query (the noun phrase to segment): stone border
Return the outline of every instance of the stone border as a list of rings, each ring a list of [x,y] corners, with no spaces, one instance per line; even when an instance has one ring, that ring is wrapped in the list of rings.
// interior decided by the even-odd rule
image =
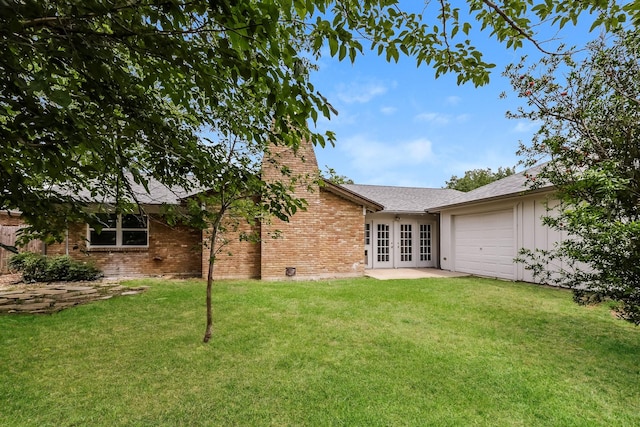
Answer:
[[[94,283],[82,282],[82,284],[64,283],[45,284],[37,286],[27,286],[10,290],[0,290],[0,314],[50,314],[78,305],[100,300],[105,300],[120,295],[124,296],[139,294],[145,291],[149,287],[122,287],[119,283],[107,282],[98,282]]]

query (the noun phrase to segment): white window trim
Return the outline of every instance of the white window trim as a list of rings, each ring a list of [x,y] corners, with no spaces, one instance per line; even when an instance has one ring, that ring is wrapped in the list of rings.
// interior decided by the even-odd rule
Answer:
[[[101,232],[108,231],[116,231],[116,245],[97,245],[91,244],[91,232],[96,229],[87,224],[87,240],[89,249],[126,249],[149,248],[149,219],[148,215],[142,215],[145,220],[146,228],[122,228],[122,219],[123,215],[119,214],[117,216],[116,228],[110,228],[106,227],[102,228]],[[124,231],[146,231],[146,244],[142,245],[122,245],[123,235]]]

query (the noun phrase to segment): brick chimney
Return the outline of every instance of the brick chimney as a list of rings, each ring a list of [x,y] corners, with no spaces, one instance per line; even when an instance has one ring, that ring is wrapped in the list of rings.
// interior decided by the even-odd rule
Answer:
[[[262,167],[263,179],[267,182],[278,182],[291,183],[295,189],[293,195],[307,201],[307,211],[299,211],[287,222],[274,218],[262,224],[261,261],[261,277],[265,280],[276,280],[301,278],[313,276],[319,253],[317,241],[322,219],[317,212],[320,202],[320,192],[317,182],[319,170],[313,146],[309,141],[302,141],[297,149],[284,146],[271,145],[269,151],[263,158]],[[281,170],[288,170],[288,174],[283,174]],[[276,234],[280,237],[273,238]]]

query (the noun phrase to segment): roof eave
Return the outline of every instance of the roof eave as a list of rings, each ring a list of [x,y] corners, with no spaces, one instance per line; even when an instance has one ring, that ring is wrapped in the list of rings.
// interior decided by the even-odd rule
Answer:
[[[331,193],[363,206],[367,209],[374,212],[380,211],[384,209],[384,205],[382,205],[372,200],[362,196],[342,186],[335,184],[328,180],[322,177],[323,184],[320,188],[330,192]]]
[[[426,209],[425,212],[430,213],[439,213],[444,210],[454,209],[473,205],[486,203],[509,199],[515,196],[518,197],[526,196],[544,193],[551,192],[555,189],[553,186],[548,186],[532,190],[526,190],[490,197],[446,205],[438,206]]]
[[[389,210],[385,209],[383,210],[378,212],[378,213],[383,214],[396,214],[401,215],[399,214],[408,215],[424,215],[431,212],[428,211],[428,209],[418,210]]]

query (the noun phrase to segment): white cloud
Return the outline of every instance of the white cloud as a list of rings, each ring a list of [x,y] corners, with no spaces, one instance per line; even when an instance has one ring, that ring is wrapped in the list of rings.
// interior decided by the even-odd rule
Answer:
[[[397,108],[395,107],[388,106],[386,107],[382,107],[380,110],[381,113],[385,115],[390,115],[394,114],[397,110]]]
[[[425,139],[419,139],[412,141],[408,142],[401,145],[405,154],[409,156],[412,160],[412,162],[418,162],[418,163],[431,158],[433,154],[432,149],[432,145],[430,141]]]
[[[513,129],[513,131],[520,133],[525,133],[530,132],[534,130],[540,126],[541,122],[539,121],[518,121],[516,125]]]
[[[374,140],[364,135],[357,135],[350,138],[342,139],[337,146],[346,153],[353,168],[366,175],[380,175],[405,166],[413,166],[434,161],[431,141],[424,138],[406,141],[391,141],[383,142]]]
[[[448,96],[445,101],[447,105],[455,106],[459,104],[462,100],[463,99],[457,96]]]
[[[458,123],[462,123],[468,121],[472,116],[468,114],[460,114],[455,116],[447,114],[431,112],[426,113],[422,113],[415,116],[415,120],[421,122],[426,122],[437,125],[447,125],[453,122]]]
[[[468,121],[472,116],[469,114],[460,114],[455,117],[455,121],[458,123],[462,123]]]
[[[371,80],[369,81],[356,82],[349,85],[342,84],[337,87],[338,93],[337,97],[343,102],[348,104],[357,103],[366,103],[375,97],[386,93],[388,89],[385,85],[380,82]]]
[[[440,125],[446,125],[450,123],[452,118],[450,115],[440,113],[429,112],[425,113],[422,113],[415,116],[415,120],[423,122],[427,122]]]

